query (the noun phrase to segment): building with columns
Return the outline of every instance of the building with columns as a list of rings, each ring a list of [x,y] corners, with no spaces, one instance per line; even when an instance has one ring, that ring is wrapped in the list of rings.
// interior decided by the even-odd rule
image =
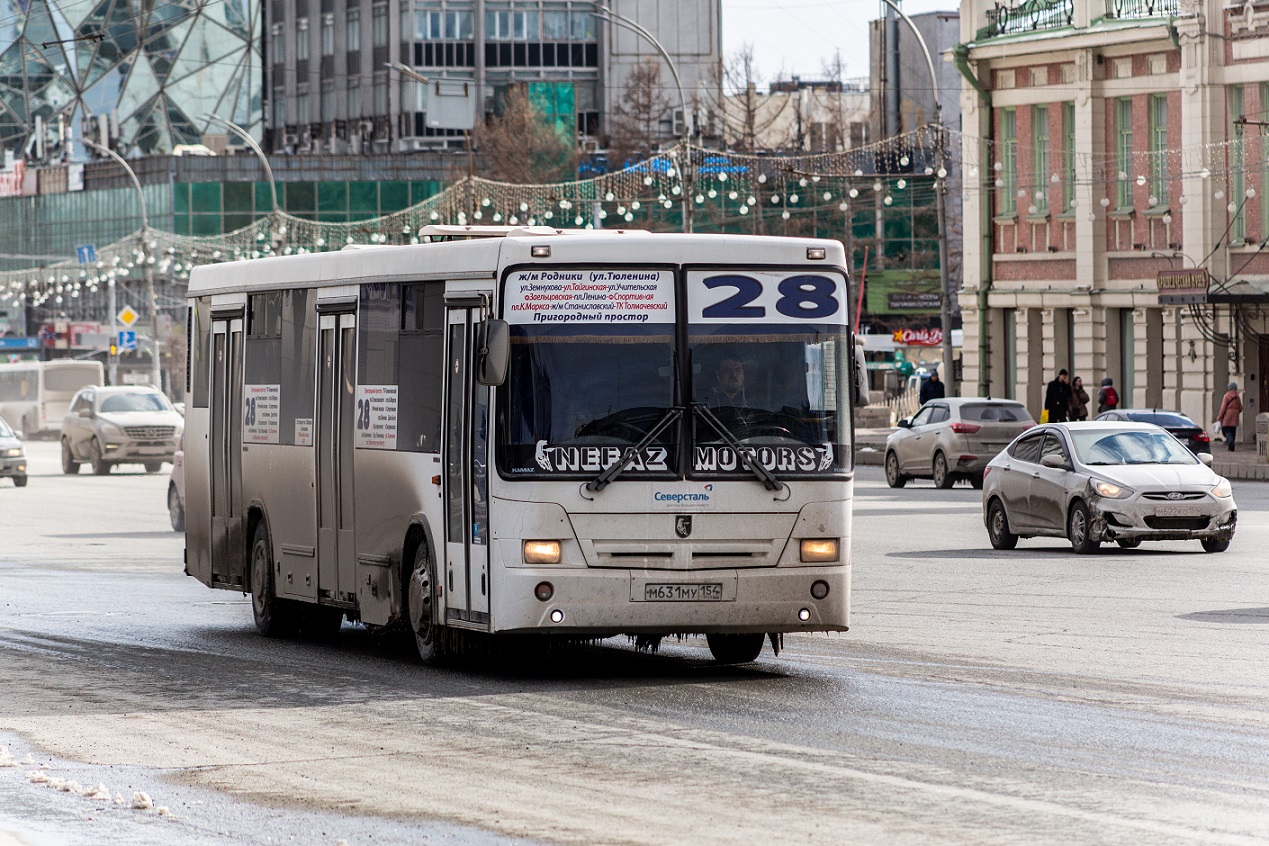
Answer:
[[[1091,396],[1109,375],[1127,406],[1179,409],[1206,426],[1231,380],[1243,389],[1245,414],[1239,440],[1254,439],[1254,418],[1269,402],[1263,375],[1269,370],[1269,73],[1269,2],[1228,6],[1220,0],[1029,0],[1011,5],[985,0],[964,0],[961,17],[961,43],[948,57],[962,73],[964,199],[963,393],[1015,397],[1039,414],[1046,384],[1062,367],[1083,378]]]

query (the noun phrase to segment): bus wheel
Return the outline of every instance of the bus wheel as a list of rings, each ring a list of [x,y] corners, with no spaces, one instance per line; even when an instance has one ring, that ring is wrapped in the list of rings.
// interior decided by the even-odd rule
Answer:
[[[436,623],[434,570],[424,544],[420,543],[415,555],[408,583],[408,602],[409,624],[419,658],[425,664],[433,665],[442,663],[448,656],[446,632]]]
[[[61,442],[61,458],[62,470],[64,474],[71,475],[78,474],[80,469],[80,463],[75,461],[70,449],[68,441],[63,438]]]
[[[736,664],[747,663],[755,661],[761,652],[765,638],[763,633],[747,633],[745,634],[707,634],[707,643],[716,662],[720,664]]]
[[[160,472],[162,468],[162,462],[144,462],[143,465],[147,474],[152,474]]]
[[[101,448],[99,443],[94,439],[90,444],[89,454],[90,464],[94,474],[100,476],[110,474],[111,464],[104,459]]]
[[[294,612],[290,602],[277,598],[274,587],[274,572],[268,529],[262,520],[256,528],[252,546],[251,561],[251,591],[254,622],[260,633],[266,637],[281,637],[294,633]]]

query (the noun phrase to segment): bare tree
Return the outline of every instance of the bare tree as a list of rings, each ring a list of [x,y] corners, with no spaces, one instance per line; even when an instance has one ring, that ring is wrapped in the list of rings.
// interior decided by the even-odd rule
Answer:
[[[658,150],[661,133],[661,122],[673,105],[666,93],[659,60],[648,59],[636,66],[627,78],[625,87],[614,110],[609,135],[609,160],[614,169],[619,169],[629,164],[649,158]]]
[[[478,175],[495,180],[519,184],[535,184],[557,182],[576,178],[579,156],[571,128],[566,133],[551,123],[531,105],[525,86],[517,85],[508,90],[499,113],[490,117],[473,132],[472,143],[479,154]]]
[[[779,149],[788,145],[790,129],[777,129],[783,121],[788,120],[787,110],[795,107],[795,95],[786,92],[781,94],[759,94],[758,89],[761,79],[754,58],[753,45],[746,43],[722,64],[722,87],[724,100],[718,111],[722,114],[723,137],[728,148],[742,152],[748,152],[760,149]]]

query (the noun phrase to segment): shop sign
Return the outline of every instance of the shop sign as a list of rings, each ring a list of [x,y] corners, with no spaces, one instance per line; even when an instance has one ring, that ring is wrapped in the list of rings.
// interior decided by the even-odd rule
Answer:
[[[1207,302],[1210,283],[1210,277],[1206,268],[1191,268],[1187,269],[1162,270],[1157,273],[1157,285],[1160,304],[1167,305],[1202,303]]]
[[[911,346],[940,346],[943,341],[943,332],[941,328],[931,328],[927,329],[902,329],[893,331],[893,339],[896,344]]]

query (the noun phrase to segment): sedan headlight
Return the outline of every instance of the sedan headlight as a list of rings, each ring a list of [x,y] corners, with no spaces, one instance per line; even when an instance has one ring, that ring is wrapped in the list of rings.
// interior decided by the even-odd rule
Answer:
[[[1229,481],[1225,478],[1221,478],[1217,485],[1214,486],[1210,492],[1213,497],[1220,498],[1228,498],[1232,496],[1232,487]]]
[[[22,449],[24,448],[18,447],[8,449],[3,453],[7,457],[20,457],[24,454]]]
[[[1121,487],[1109,482],[1102,481],[1095,483],[1094,487],[1096,491],[1100,496],[1108,498],[1126,498],[1132,495],[1131,489]]]

